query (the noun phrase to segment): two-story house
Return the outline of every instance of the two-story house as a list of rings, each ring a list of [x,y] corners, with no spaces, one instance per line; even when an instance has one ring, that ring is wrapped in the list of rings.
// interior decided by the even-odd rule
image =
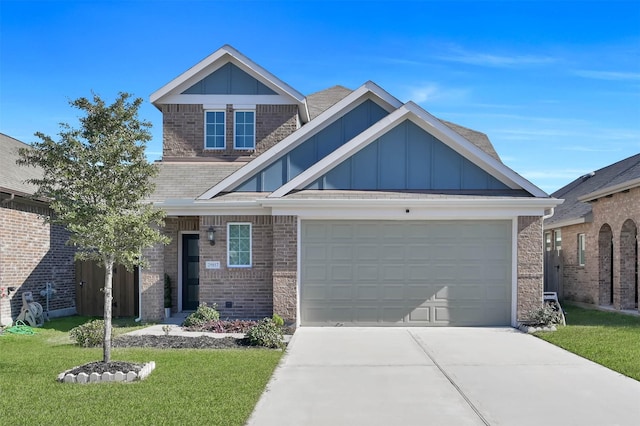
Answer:
[[[368,81],[354,91],[338,86],[305,96],[230,46],[224,46],[152,94],[151,101],[163,113],[163,156],[152,202],[167,212],[165,231],[172,243],[145,252],[151,264],[141,274],[141,311],[144,319],[162,318],[163,278],[167,273],[174,284],[173,311],[194,310],[200,303],[217,304],[223,318],[261,318],[276,313],[299,325],[514,325],[542,303],[542,217],[561,201],[552,198],[502,163],[486,135],[434,117],[413,102],[403,103],[374,83]]]

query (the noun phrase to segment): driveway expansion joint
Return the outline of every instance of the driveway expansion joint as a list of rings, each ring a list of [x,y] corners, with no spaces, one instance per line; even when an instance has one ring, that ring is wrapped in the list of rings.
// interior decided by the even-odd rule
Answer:
[[[420,349],[431,361],[451,384],[476,414],[483,423],[487,426],[491,426],[487,419],[483,416],[479,409],[475,406],[471,400],[455,382],[453,379],[436,360],[432,355],[427,349],[409,329],[407,331],[413,340],[418,346]]]

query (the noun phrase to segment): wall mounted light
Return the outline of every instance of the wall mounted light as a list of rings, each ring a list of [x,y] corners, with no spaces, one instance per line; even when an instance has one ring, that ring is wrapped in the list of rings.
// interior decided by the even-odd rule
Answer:
[[[207,231],[207,238],[211,245],[215,245],[215,232],[216,232],[213,226],[210,226]]]

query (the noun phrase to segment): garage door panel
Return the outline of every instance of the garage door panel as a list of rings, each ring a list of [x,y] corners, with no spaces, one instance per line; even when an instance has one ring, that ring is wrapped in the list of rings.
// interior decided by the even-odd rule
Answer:
[[[300,296],[301,325],[334,325],[340,322],[349,325],[509,325],[511,313],[511,228],[511,221],[346,221],[302,221]]]

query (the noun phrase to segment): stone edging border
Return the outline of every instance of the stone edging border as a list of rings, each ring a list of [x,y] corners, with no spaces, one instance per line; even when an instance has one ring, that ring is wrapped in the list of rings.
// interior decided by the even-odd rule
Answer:
[[[531,326],[523,324],[522,324],[517,328],[522,332],[530,334],[541,331],[555,331],[557,330],[556,326]]]
[[[80,384],[107,382],[132,382],[138,380],[144,380],[155,368],[155,361],[150,361],[144,365],[139,373],[132,371],[126,372],[121,372],[119,371],[115,373],[106,372],[101,374],[97,373],[85,374],[87,373],[80,373],[76,375],[67,373],[78,367],[71,369],[59,374],[57,378],[57,382],[68,383],[82,383]]]

